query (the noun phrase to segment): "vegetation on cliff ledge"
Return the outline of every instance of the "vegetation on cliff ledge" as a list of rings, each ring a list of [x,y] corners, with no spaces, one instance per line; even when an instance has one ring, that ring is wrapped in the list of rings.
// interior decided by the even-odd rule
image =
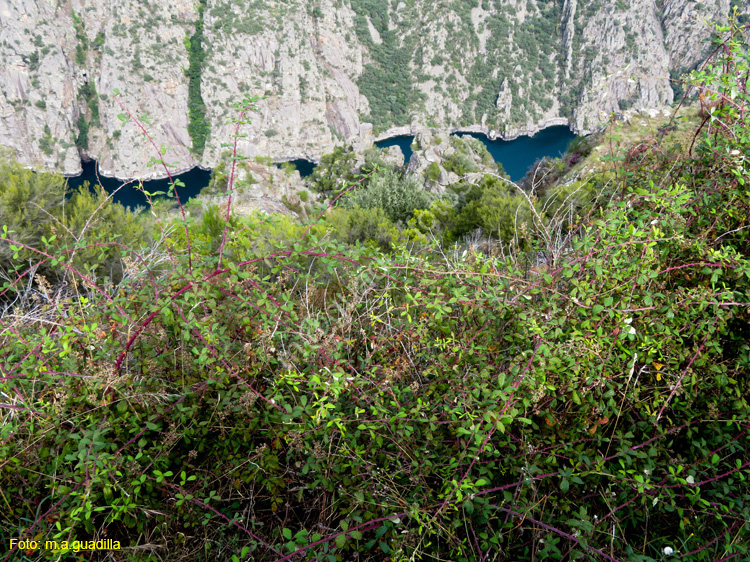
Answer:
[[[185,72],[188,79],[188,109],[189,115],[188,132],[193,142],[193,150],[197,155],[202,155],[210,129],[210,123],[206,116],[207,109],[201,93],[201,84],[203,65],[206,56],[203,46],[203,16],[206,6],[206,0],[199,0],[197,4],[197,15],[194,34],[189,38],[185,37],[185,46],[188,52],[189,67]]]

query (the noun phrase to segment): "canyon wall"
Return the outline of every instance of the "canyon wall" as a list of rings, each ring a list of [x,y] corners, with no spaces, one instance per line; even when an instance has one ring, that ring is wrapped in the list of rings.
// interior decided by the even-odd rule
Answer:
[[[567,124],[582,134],[597,129],[610,113],[629,108],[658,108],[673,102],[674,91],[670,80],[704,60],[712,29],[708,22],[726,22],[730,0],[697,3],[686,0],[312,0],[208,0],[159,3],[146,0],[69,0],[65,1],[7,0],[0,3],[0,146],[9,148],[24,165],[72,174],[80,172],[81,158],[97,158],[103,173],[124,178],[164,175],[152,159],[162,156],[177,172],[197,165],[212,167],[224,158],[233,140],[233,120],[245,92],[262,96],[238,140],[239,154],[284,159],[317,159],[345,141],[365,146],[375,139],[410,132],[470,130],[508,139],[554,124]],[[127,112],[139,118],[154,143],[149,142]]]

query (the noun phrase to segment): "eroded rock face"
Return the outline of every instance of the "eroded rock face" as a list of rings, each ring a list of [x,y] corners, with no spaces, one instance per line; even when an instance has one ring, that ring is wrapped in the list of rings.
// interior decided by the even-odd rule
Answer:
[[[266,162],[244,161],[241,165],[237,166],[234,173],[234,189],[232,193],[232,210],[241,215],[247,215],[254,211],[279,214],[297,215],[306,219],[309,207],[307,203],[315,201],[317,196],[309,191],[307,186],[298,171],[288,171]],[[224,207],[227,203],[227,191],[216,193],[202,192],[198,198],[203,207],[214,204]]]
[[[487,0],[464,12],[435,8],[434,0],[382,4],[381,8],[355,0],[308,2],[301,0],[207,0],[202,11],[190,0],[159,3],[147,0],[44,2],[40,0],[7,0],[0,5],[0,145],[10,148],[24,165],[72,174],[80,173],[80,158],[96,157],[104,174],[123,178],[164,176],[163,171],[148,162],[162,158],[177,172],[199,165],[214,167],[234,141],[236,111],[230,105],[242,100],[243,92],[265,95],[236,140],[242,156],[316,160],[343,142],[366,147],[376,138],[438,130],[469,130],[510,139],[555,124],[568,124],[581,134],[595,130],[613,112],[632,108],[659,108],[673,101],[669,75],[690,68],[705,57],[703,41],[713,33],[703,21],[726,21],[730,0],[697,3],[680,0],[583,3],[577,0],[550,3],[539,0]],[[189,45],[202,13],[204,57],[200,81],[210,132],[204,153],[195,155],[190,134]],[[150,139],[126,111],[139,118]]]
[[[457,183],[463,179],[474,181],[478,178],[488,173],[492,174],[497,173],[497,166],[483,143],[479,140],[467,135],[456,136],[445,133],[425,132],[417,135],[414,142],[415,148],[406,170],[407,175],[415,175],[424,180],[425,187],[434,191],[441,192],[449,185]]]

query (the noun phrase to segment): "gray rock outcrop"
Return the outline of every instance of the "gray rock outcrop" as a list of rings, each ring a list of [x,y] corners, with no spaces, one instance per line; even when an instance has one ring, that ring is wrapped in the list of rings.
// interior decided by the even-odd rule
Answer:
[[[7,0],[0,5],[0,146],[9,147],[24,165],[72,174],[80,172],[81,158],[96,158],[104,175],[146,178],[162,175],[149,161],[163,158],[176,173],[198,165],[214,167],[234,140],[236,110],[231,105],[242,100],[244,91],[264,96],[237,137],[238,153],[250,157],[318,159],[343,142],[366,149],[375,138],[438,131],[471,130],[508,139],[563,122],[582,134],[597,129],[611,112],[630,108],[659,108],[673,101],[670,74],[690,68],[705,57],[704,41],[713,32],[703,21],[726,21],[730,0],[702,3],[674,0],[656,4],[651,0],[549,3],[537,0],[484,3],[464,11],[436,10],[431,0],[385,4],[386,20],[375,18],[370,5],[356,0],[305,2],[298,0],[255,1],[206,0],[202,12],[204,57],[199,81],[210,133],[203,154],[195,154],[189,129],[191,105],[195,105],[188,78],[190,37],[195,34],[200,5],[186,0],[155,4],[148,0],[44,2],[37,0]]]

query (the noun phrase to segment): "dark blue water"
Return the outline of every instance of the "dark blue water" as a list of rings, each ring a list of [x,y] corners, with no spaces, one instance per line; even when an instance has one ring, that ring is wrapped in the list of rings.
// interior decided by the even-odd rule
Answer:
[[[544,157],[557,157],[563,154],[575,136],[566,126],[555,126],[544,129],[531,138],[523,136],[511,141],[498,140],[489,140],[486,135],[479,133],[454,133],[454,135],[469,135],[482,141],[496,162],[501,162],[512,181],[518,181],[523,178],[536,161]],[[414,136],[398,136],[374,143],[380,148],[384,148],[395,145],[399,146],[404,153],[406,164],[412,156],[411,146]]]
[[[520,180],[537,160],[543,157],[556,157],[563,154],[575,136],[565,125],[546,128],[533,137],[520,137],[512,141],[495,140],[491,141],[485,135],[477,133],[453,133],[457,135],[467,134],[482,141],[496,162],[500,162],[513,181]],[[199,194],[201,190],[209,184],[211,172],[195,168],[190,171],[177,176],[186,186],[177,190],[183,203]],[[107,193],[112,193],[124,183],[114,178],[96,177],[96,161],[90,161],[82,164],[83,174],[67,179],[71,188],[77,188],[87,181],[94,185],[100,181]],[[149,205],[145,195],[131,184],[118,191],[112,199],[130,208]],[[411,146],[414,136],[403,135],[374,143],[378,148],[385,148],[396,145],[400,146],[407,164],[412,155]],[[310,176],[315,168],[315,163],[305,159],[291,160],[302,177]],[[160,191],[169,192],[169,183],[167,179],[147,181],[143,183],[145,189],[150,192]]]
[[[315,163],[306,159],[296,159],[287,161],[295,165],[296,170],[299,172],[301,177],[305,177],[310,176],[313,172],[316,165]],[[281,163],[276,163],[277,167],[281,167]]]
[[[184,182],[185,186],[177,189],[181,202],[183,203],[198,195],[203,188],[208,186],[210,180],[211,172],[198,168],[194,168],[188,172],[173,177]],[[96,162],[92,161],[82,163],[83,172],[79,176],[68,178],[68,183],[71,188],[76,189],[88,180],[92,186],[100,182],[106,193],[112,193],[126,183],[114,178],[109,178],[102,176],[97,177],[96,173],[97,169]],[[139,205],[148,207],[148,202],[145,195],[137,189],[138,182],[133,182],[115,193],[113,200],[127,207],[134,208]],[[169,183],[168,179],[143,181],[144,189],[152,193],[158,191],[169,192]]]
[[[491,141],[485,135],[476,133],[455,133],[459,135],[467,134],[482,141],[496,162],[500,162],[510,177],[511,181],[517,181],[521,180],[537,160],[545,156],[554,158],[562,155],[576,135],[572,133],[567,126],[555,126],[544,129],[531,138],[523,136],[511,141],[497,140]]]
[[[414,136],[403,135],[376,142],[375,145],[379,148],[387,148],[391,146],[399,146],[404,155],[404,164],[408,163],[413,153],[411,146],[414,140]]]

